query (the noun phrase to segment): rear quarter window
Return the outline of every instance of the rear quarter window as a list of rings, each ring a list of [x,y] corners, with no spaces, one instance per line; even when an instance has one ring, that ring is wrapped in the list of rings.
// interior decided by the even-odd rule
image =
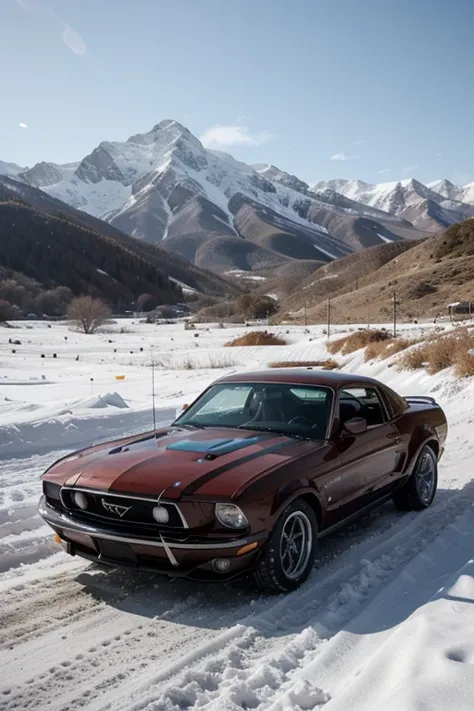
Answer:
[[[382,386],[380,390],[386,406],[389,416],[392,419],[401,415],[408,409],[408,403],[404,398],[386,386]]]

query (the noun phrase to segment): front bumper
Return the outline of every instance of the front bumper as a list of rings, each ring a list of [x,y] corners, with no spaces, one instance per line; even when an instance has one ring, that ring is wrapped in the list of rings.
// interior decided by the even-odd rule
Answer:
[[[77,555],[96,562],[121,567],[131,567],[158,572],[173,578],[184,577],[205,581],[226,580],[242,575],[250,571],[266,538],[266,533],[227,541],[211,542],[204,540],[190,543],[185,542],[166,541],[162,534],[157,538],[146,538],[134,535],[126,535],[115,530],[76,520],[68,513],[60,511],[50,506],[42,495],[37,511],[58,535],[65,550],[72,555]],[[225,559],[229,561],[229,568],[224,573],[216,572],[214,565],[215,559]],[[251,545],[255,546],[247,552],[241,553],[242,549]]]

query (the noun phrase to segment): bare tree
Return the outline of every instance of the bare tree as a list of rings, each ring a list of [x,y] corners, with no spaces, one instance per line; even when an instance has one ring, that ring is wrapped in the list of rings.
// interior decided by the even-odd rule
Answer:
[[[6,300],[0,299],[0,322],[4,322],[8,320],[13,318],[14,313],[14,309],[11,304],[11,303]]]
[[[107,305],[99,299],[95,299],[90,296],[81,296],[73,299],[69,305],[67,313],[69,320],[84,331],[87,334],[94,333],[100,326],[104,324],[111,315],[111,311]]]

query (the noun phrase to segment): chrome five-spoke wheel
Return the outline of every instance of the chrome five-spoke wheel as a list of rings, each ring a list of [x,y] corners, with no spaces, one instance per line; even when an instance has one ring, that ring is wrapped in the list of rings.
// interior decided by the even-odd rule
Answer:
[[[281,565],[284,573],[289,580],[297,579],[305,569],[312,549],[313,534],[312,525],[307,515],[301,511],[294,511],[285,521],[282,530],[280,544],[280,555]]]
[[[298,498],[289,504],[282,512],[277,520],[258,561],[254,576],[255,581],[260,588],[270,592],[286,592],[294,589],[307,579],[311,571],[315,558],[318,524],[314,508],[306,500]]]
[[[408,481],[399,489],[393,495],[393,500],[398,509],[403,511],[418,510],[422,510],[430,506],[436,493],[438,478],[438,466],[437,457],[433,448],[430,444],[423,446],[418,456]]]
[[[427,504],[431,499],[436,482],[436,463],[431,453],[427,448],[418,461],[415,472],[415,476],[416,488],[421,501]]]

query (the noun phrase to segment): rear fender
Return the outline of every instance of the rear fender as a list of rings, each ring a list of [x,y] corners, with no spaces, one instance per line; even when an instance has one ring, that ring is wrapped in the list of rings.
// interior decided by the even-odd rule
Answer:
[[[408,454],[404,473],[408,476],[410,476],[420,453],[425,445],[431,445],[438,459],[438,457],[440,450],[440,444],[434,426],[427,424],[416,427],[411,438],[408,450]]]

